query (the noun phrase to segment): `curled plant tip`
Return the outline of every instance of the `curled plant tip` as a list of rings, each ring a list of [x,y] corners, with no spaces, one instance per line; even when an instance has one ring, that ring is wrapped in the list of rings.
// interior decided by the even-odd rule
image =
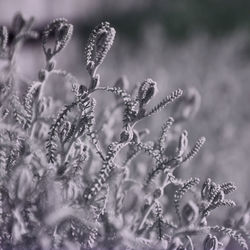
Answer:
[[[148,103],[156,93],[158,91],[157,87],[157,83],[155,82],[151,79],[146,79],[146,80],[142,82],[140,86],[138,91],[138,95],[137,98],[141,107]]]
[[[203,243],[204,250],[217,250],[219,248],[219,244],[218,240],[216,236],[212,236],[210,233],[205,239]]]
[[[178,90],[173,91],[170,95],[165,98],[156,106],[148,113],[144,116],[150,116],[155,113],[160,111],[164,108],[170,103],[171,103],[177,99],[182,96],[183,92],[181,89],[176,89]]]
[[[5,50],[8,42],[8,31],[6,27],[7,26],[1,26],[0,29],[0,51],[3,50]]]
[[[201,137],[196,143],[190,152],[184,157],[183,162],[190,160],[196,156],[199,152],[202,147],[206,141],[206,138],[205,137]]]
[[[89,37],[87,46],[85,50],[86,62],[87,69],[90,75],[93,76],[95,75],[95,72],[98,66],[102,63],[111,47],[113,43],[115,36],[115,29],[109,26],[111,25],[107,22],[103,22],[95,28],[91,33]]]
[[[42,44],[44,52],[46,56],[47,61],[48,61],[59,52],[64,48],[65,48],[71,37],[73,33],[73,25],[68,23],[68,21],[64,18],[56,18],[58,19],[54,19],[51,23],[50,22],[44,30],[42,34]],[[54,46],[55,47],[49,48],[48,46],[48,42],[50,38],[53,38]]]

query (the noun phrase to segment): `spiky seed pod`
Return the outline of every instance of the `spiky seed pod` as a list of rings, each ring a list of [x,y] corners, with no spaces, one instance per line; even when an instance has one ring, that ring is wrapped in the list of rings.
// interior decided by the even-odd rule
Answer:
[[[183,158],[183,162],[190,160],[196,156],[199,152],[202,147],[206,141],[206,138],[205,137],[201,137],[195,144],[191,151]]]
[[[183,184],[181,188],[177,189],[174,196],[174,205],[176,212],[176,213],[178,217],[180,222],[181,222],[180,204],[180,201],[186,192],[187,192],[194,186],[198,184],[200,180],[197,178],[191,178]]]
[[[111,47],[113,43],[115,36],[115,29],[109,26],[111,25],[107,22],[103,22],[95,28],[91,33],[88,40],[87,46],[85,50],[86,63],[87,69],[90,75],[94,76],[96,68],[102,63]]]
[[[30,118],[32,117],[33,107],[33,103],[34,105],[35,100],[38,96],[39,91],[41,86],[41,83],[39,82],[33,82],[28,88],[26,93],[24,97],[24,107]]]
[[[114,160],[118,153],[122,148],[124,143],[114,142],[108,146],[108,150],[107,154],[103,163],[103,165],[96,178],[90,186],[91,187],[86,188],[86,189],[83,196],[86,201],[87,202],[95,198],[96,196],[100,191],[105,183],[107,183],[109,176],[110,178],[111,173],[116,166],[114,162]]]
[[[233,184],[235,183],[229,182],[225,183],[224,183],[220,185],[220,187],[226,195],[227,194],[228,194],[236,190],[237,187]]]
[[[153,114],[160,111],[167,106],[167,105],[175,100],[180,97],[183,93],[184,92],[180,89],[176,89],[178,90],[173,91],[170,95],[165,98],[156,106],[150,111],[146,114],[145,113],[146,118],[148,116],[154,115]]]
[[[137,98],[141,107],[148,103],[156,93],[157,91],[157,83],[155,82],[151,79],[146,79],[146,80],[142,82],[139,88]]]
[[[58,128],[62,125],[65,119],[65,118],[72,109],[76,106],[78,102],[75,101],[68,105],[65,105],[65,106],[59,113],[54,123],[51,125],[49,133],[49,137],[48,137],[46,145],[48,162],[50,163],[54,163],[55,161],[56,143],[56,136]]]
[[[3,50],[5,50],[8,42],[8,31],[6,27],[7,26],[0,26],[0,51]]]
[[[229,236],[237,242],[242,249],[247,250],[248,248],[247,242],[246,241],[239,232],[231,228],[229,228],[221,226],[215,226],[210,228],[211,231],[215,231],[221,233],[222,233]]]
[[[161,205],[159,202],[156,202],[155,205],[155,211],[154,211],[156,216],[156,220],[154,225],[156,226],[157,232],[157,237],[159,241],[160,239],[160,241],[164,239],[165,233],[165,228],[163,218],[163,213]]]
[[[185,224],[188,225],[194,223],[197,219],[199,215],[199,207],[191,200],[185,205],[184,206],[182,210],[182,218]]]
[[[57,18],[50,22],[44,30],[42,34],[42,44],[44,52],[46,56],[47,61],[51,61],[49,60],[54,56],[64,48],[65,48],[71,37],[73,33],[73,25],[68,23],[68,21],[64,18]],[[49,49],[48,45],[48,41],[50,37],[53,37],[54,47]]]
[[[108,162],[105,162],[94,182],[91,185],[91,186],[85,189],[84,194],[83,196],[86,202],[87,202],[95,198],[98,193],[99,193],[103,186],[107,181],[111,173],[114,168],[114,164],[110,161],[106,161]]]
[[[236,203],[232,200],[227,199],[224,199],[220,202],[219,206],[227,206],[232,207],[236,206]]]
[[[168,132],[174,122],[174,119],[171,117],[169,117],[162,127],[162,128],[159,139],[159,146],[162,153],[164,149],[164,143]]]
[[[211,234],[208,234],[203,243],[204,250],[217,250],[218,248],[218,238],[217,240],[216,236],[212,236]]]

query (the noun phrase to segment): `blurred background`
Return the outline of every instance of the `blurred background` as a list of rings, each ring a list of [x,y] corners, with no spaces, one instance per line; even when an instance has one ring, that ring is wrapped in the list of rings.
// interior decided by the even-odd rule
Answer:
[[[183,177],[195,176],[204,179],[210,175],[215,181],[222,182],[232,180],[239,187],[234,196],[236,200],[242,203],[250,199],[249,185],[250,177],[250,47],[250,1],[246,0],[143,0],[41,0],[0,0],[0,23],[9,27],[14,14],[19,11],[27,18],[35,16],[35,29],[41,31],[48,22],[57,17],[66,17],[74,26],[74,33],[72,41],[58,57],[58,67],[74,73],[84,84],[88,79],[84,64],[84,48],[89,34],[92,28],[102,21],[106,20],[110,22],[117,32],[115,43],[99,72],[103,83],[112,84],[122,75],[126,75],[132,86],[137,83],[147,78],[151,78],[159,83],[159,98],[178,88],[183,88],[186,92],[191,87],[195,87],[201,95],[201,103],[199,112],[193,118],[181,125],[189,131],[191,145],[200,136],[206,136],[207,142],[201,153],[182,173]],[[39,41],[28,41],[19,55],[19,63],[21,71],[27,78],[35,79],[38,71],[43,65],[44,59]],[[146,123],[154,128],[155,134],[160,128],[159,119],[165,120],[171,113],[171,109]],[[60,92],[60,81],[52,85]],[[63,89],[60,95],[64,96]]]

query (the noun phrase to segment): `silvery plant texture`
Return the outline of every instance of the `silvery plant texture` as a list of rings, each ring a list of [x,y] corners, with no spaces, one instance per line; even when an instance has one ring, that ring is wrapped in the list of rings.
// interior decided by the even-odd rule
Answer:
[[[73,31],[73,26],[64,18],[58,18],[49,23],[40,35],[32,29],[33,19],[25,20],[19,12],[14,18],[10,27],[0,26],[0,57],[3,62],[0,77],[0,249],[28,249],[37,250],[60,249],[78,250],[89,249],[149,249],[184,250],[201,249],[208,250],[225,249],[232,244],[243,249],[248,249],[250,204],[237,204],[241,207],[240,212],[214,220],[209,220],[220,210],[237,205],[230,199],[230,193],[235,191],[236,187],[232,182],[216,183],[211,178],[201,181],[196,177],[181,179],[179,172],[199,153],[206,141],[205,137],[198,137],[196,143],[189,143],[188,131],[183,128],[184,121],[195,115],[199,108],[200,96],[196,89],[190,89],[186,93],[179,89],[175,90],[152,107],[152,99],[157,102],[157,83],[151,79],[143,79],[135,87],[131,87],[126,77],[120,77],[112,86],[102,83],[98,70],[111,48],[117,31],[106,21],[93,29],[86,44],[84,59],[89,78],[83,83],[70,73],[57,68],[56,57],[69,44]],[[26,39],[40,39],[45,60],[36,80],[25,82],[25,89],[19,87],[21,77],[16,69],[21,62],[16,57]],[[46,93],[46,89],[50,83],[48,79],[53,75],[71,86],[72,92],[64,94],[70,96],[71,101],[67,103],[62,95],[61,100],[53,98]],[[145,127],[145,119],[157,119],[156,113],[162,112],[170,106],[174,106],[173,116],[166,119],[157,135],[151,141],[147,139],[152,132]],[[109,98],[110,102],[108,106],[98,107],[98,95]]]

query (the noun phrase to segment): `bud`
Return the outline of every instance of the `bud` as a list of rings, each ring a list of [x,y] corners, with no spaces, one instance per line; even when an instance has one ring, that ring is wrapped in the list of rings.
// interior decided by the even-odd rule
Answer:
[[[217,240],[216,236],[212,236],[210,233],[205,239],[203,243],[204,250],[217,250],[218,248],[218,238]]]
[[[127,142],[131,140],[132,140],[134,134],[132,129],[128,128],[128,129],[122,131],[120,135],[120,142],[122,143]]]
[[[151,79],[147,79],[143,82],[142,82],[140,86],[138,91],[138,95],[137,97],[140,103],[140,106],[142,106],[148,103],[151,99],[156,93],[158,91],[157,87],[157,83],[155,82]]]
[[[154,199],[158,199],[162,196],[163,192],[164,191],[160,188],[157,188],[153,193],[153,197]]]
[[[46,70],[45,69],[41,69],[38,74],[38,78],[40,82],[44,82],[46,80],[47,74]]]
[[[197,205],[191,200],[192,201],[190,201],[183,207],[182,212],[182,217],[185,224],[187,224],[187,225],[192,223],[196,221],[199,215],[199,209]]]
[[[88,44],[85,50],[86,58],[86,63],[87,69],[90,75],[93,76],[95,75],[95,72],[98,66],[102,63],[111,47],[113,43],[115,35],[115,30],[112,26],[111,28],[109,22],[104,22],[99,25],[92,31],[88,40]]]
[[[6,50],[5,49],[7,45],[8,39],[8,31],[6,27],[4,26],[0,26],[0,51],[2,50]]]
[[[73,25],[69,24],[67,20],[64,18],[59,18],[54,20],[50,23],[47,26],[44,30],[42,34],[42,44],[44,52],[46,56],[47,61],[48,61],[59,52],[64,48],[65,48],[70,39],[71,39],[73,31]],[[52,38],[54,43],[54,47],[50,48],[48,46],[48,42],[49,38]]]
[[[48,72],[50,72],[54,69],[56,64],[55,60],[50,60],[47,64],[46,68]]]

